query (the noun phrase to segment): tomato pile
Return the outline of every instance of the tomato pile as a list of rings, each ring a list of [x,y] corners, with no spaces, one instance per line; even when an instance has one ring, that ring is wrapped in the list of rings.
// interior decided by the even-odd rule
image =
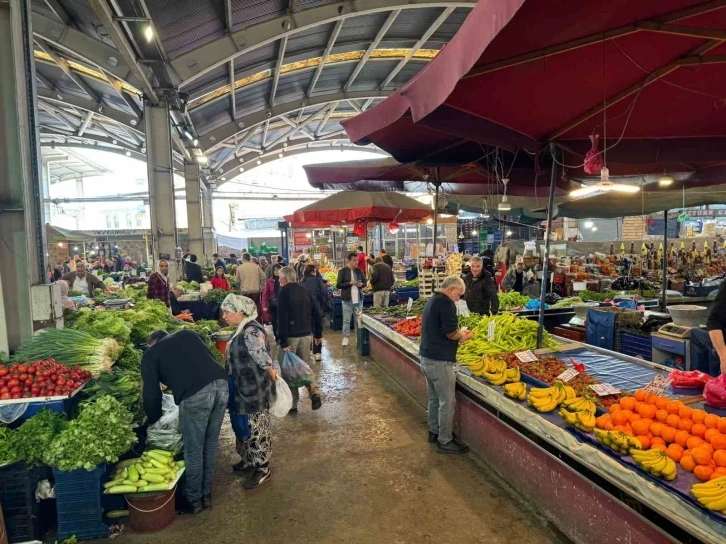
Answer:
[[[393,329],[402,334],[406,336],[421,336],[422,316],[418,316],[412,319],[405,319],[393,325]]]
[[[56,396],[68,396],[80,386],[91,378],[91,373],[83,370],[78,366],[72,368],[51,359],[25,363],[15,363],[9,366],[0,366],[0,400]]]

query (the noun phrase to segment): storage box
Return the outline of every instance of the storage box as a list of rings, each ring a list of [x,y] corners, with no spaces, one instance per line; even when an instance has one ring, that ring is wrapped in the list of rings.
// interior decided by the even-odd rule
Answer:
[[[58,525],[57,540],[62,541],[74,535],[81,540],[86,540],[109,537],[109,528],[102,522],[103,512],[101,504],[101,479],[105,470],[105,465],[99,465],[96,469],[89,471],[82,469],[71,471],[63,471],[52,469],[56,484],[55,488],[57,501]]]
[[[2,506],[9,543],[42,540],[43,536],[53,527],[55,518],[55,501],[51,499],[45,500],[38,503],[35,499],[35,491],[39,482],[46,479],[51,480],[52,476],[50,468],[45,466],[28,469],[25,463],[19,462],[0,468],[0,502]]]

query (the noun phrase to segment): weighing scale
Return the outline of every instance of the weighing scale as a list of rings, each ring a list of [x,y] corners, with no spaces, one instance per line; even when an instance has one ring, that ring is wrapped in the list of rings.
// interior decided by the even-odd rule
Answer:
[[[599,307],[599,303],[589,303],[575,304],[571,307],[574,310],[576,315],[569,320],[568,324],[576,327],[584,327],[587,315],[589,308],[595,307]]]
[[[104,303],[107,309],[112,310],[123,310],[127,309],[127,305],[132,301],[129,299],[107,299]]]
[[[669,323],[662,326],[657,330],[659,334],[675,338],[681,339],[685,339],[690,337],[690,332],[695,327],[680,325],[673,323]]]

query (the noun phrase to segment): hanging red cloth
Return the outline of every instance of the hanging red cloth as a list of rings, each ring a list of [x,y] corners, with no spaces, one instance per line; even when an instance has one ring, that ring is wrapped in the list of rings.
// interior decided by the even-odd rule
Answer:
[[[599,175],[603,167],[602,155],[599,151],[598,147],[599,137],[598,133],[589,136],[592,143],[591,149],[586,153],[583,168],[586,173],[592,175]]]

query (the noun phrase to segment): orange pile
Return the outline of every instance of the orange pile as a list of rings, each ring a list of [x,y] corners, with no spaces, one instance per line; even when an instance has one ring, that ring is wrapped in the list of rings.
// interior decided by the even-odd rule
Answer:
[[[643,449],[657,448],[662,450],[685,470],[692,472],[699,480],[704,481],[726,475],[726,417],[721,417],[688,407],[679,401],[674,401],[638,390],[635,395],[622,397],[619,403],[610,406],[609,413],[596,418],[596,425],[599,429],[620,431],[635,437],[641,442]]]

